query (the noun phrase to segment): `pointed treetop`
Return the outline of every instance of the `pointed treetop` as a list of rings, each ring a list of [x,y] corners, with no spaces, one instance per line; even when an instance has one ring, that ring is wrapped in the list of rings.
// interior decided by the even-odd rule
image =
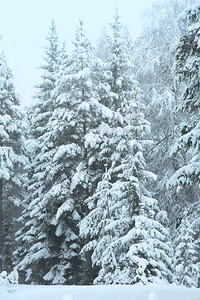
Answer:
[[[52,20],[50,26],[49,31],[47,37],[47,39],[49,42],[52,41],[52,40],[57,42],[58,40],[57,28],[54,20]]]
[[[15,87],[13,81],[13,75],[9,67],[8,66],[6,57],[4,52],[3,50],[0,54],[0,91],[1,89],[0,97],[1,103],[0,103],[2,106],[2,101],[7,103],[12,102],[13,104],[18,106],[20,103],[20,99],[18,95],[15,91]],[[5,93],[6,90],[6,95]]]
[[[48,46],[44,47],[46,55],[45,60],[50,65],[56,61],[57,61],[58,56],[59,52],[58,47],[58,35],[56,25],[54,20],[52,20],[51,23],[48,34],[46,39],[48,42]]]
[[[113,31],[113,35],[115,36],[121,32],[123,26],[121,22],[120,23],[120,18],[119,14],[118,9],[116,9],[114,17],[114,19],[113,23],[110,24]]]
[[[4,51],[3,50],[0,54],[0,69],[1,75],[3,72],[5,76],[5,73],[9,74],[9,77],[13,77],[12,73],[8,66],[6,56]]]
[[[84,24],[83,20],[80,19],[75,34],[75,42],[72,43],[76,46],[77,44],[77,42],[83,42],[83,38],[85,40],[87,40],[84,28]]]
[[[87,37],[85,33],[84,26],[84,24],[82,20],[79,20],[79,24],[77,27],[75,34],[75,38],[73,42],[72,42],[74,46],[73,52],[77,58],[78,55],[78,59],[76,58],[77,62],[79,60],[83,61],[81,60],[85,59],[85,56],[88,56],[92,47],[90,42]]]

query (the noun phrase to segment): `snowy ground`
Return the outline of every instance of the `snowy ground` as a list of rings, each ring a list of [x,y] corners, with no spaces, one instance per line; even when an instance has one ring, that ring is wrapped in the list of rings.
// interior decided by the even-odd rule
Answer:
[[[0,300],[200,300],[200,289],[192,288],[179,287],[172,285],[165,286],[152,285],[144,286],[140,285],[130,286],[119,286],[121,285],[113,286],[60,286],[36,286],[20,285],[15,288],[16,291],[13,293],[9,293],[5,291],[0,290]]]

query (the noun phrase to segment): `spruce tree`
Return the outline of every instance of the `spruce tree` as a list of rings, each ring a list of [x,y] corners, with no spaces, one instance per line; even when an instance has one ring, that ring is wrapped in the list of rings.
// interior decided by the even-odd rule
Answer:
[[[127,42],[122,33],[122,26],[119,20],[118,14],[116,14],[112,28],[113,33],[109,47],[110,52],[107,53],[108,63],[108,69],[111,73],[110,86],[110,107],[113,111],[113,118],[108,131],[103,137],[102,153],[109,153],[109,159],[107,156],[108,169],[94,194],[87,200],[93,209],[83,220],[81,224],[81,235],[85,237],[90,234],[91,239],[84,247],[82,251],[93,250],[92,258],[93,266],[99,269],[98,276],[93,283],[131,283],[136,282],[136,265],[131,269],[130,259],[127,256],[132,243],[136,242],[132,239],[125,242],[126,238],[134,229],[136,216],[139,214],[139,208],[140,204],[146,204],[150,206],[155,202],[146,188],[146,185],[149,179],[154,179],[155,177],[152,173],[147,171],[143,154],[146,149],[152,144],[149,138],[149,132],[150,124],[144,117],[144,106],[141,100],[142,98],[139,88],[131,73],[131,64]],[[170,267],[171,253],[171,247],[164,247],[164,241],[168,239],[166,231],[155,222],[157,229],[163,232],[163,242],[159,255],[163,258],[160,269],[160,273],[157,277],[164,280],[170,281],[171,274],[166,269]],[[146,274],[147,282],[152,280],[153,271],[156,278],[156,267],[155,270]],[[151,249],[150,240],[147,243]],[[132,270],[132,275],[128,272]]]
[[[170,180],[170,184],[178,187],[178,189],[184,186],[190,186],[196,184],[199,186],[200,170],[199,166],[200,136],[200,127],[199,116],[200,112],[199,89],[199,67],[200,63],[199,50],[199,40],[200,36],[199,27],[199,16],[200,6],[197,4],[192,7],[186,9],[182,16],[183,23],[187,26],[186,34],[181,38],[176,54],[176,79],[179,85],[179,87],[182,91],[180,104],[178,105],[177,110],[181,110],[187,115],[188,119],[184,122],[180,123],[178,127],[178,136],[171,151],[171,156],[175,153],[180,152],[186,155],[186,162],[174,174]]]
[[[103,173],[103,162],[99,154],[102,143],[102,135],[103,129],[106,125],[106,120],[112,117],[112,112],[101,101],[105,94],[106,84],[102,77],[104,73],[103,69],[103,65],[100,60],[96,58],[93,52],[92,46],[85,34],[82,20],[80,22],[76,32],[73,51],[69,59],[63,62],[63,66],[58,78],[57,85],[53,93],[56,105],[52,118],[52,131],[54,136],[56,136],[56,152],[54,158],[54,163],[58,172],[57,179],[62,180],[66,177],[69,181],[67,194],[71,202],[76,207],[79,214],[82,217],[88,214],[91,208],[87,199],[93,194],[100,179]],[[91,267],[91,252],[87,251],[85,259],[82,283],[90,283],[93,277],[93,271]],[[63,201],[60,211],[60,216],[63,216],[68,208],[67,202]],[[89,240],[91,236],[84,237]]]
[[[23,147],[24,141],[23,134],[24,123],[22,114],[19,109],[20,102],[13,83],[13,77],[11,72],[7,65],[7,61],[3,52],[0,57],[0,134],[0,271],[5,270],[9,272],[12,270],[14,259],[13,252],[17,246],[15,238],[15,234],[17,226],[16,220],[19,216],[23,192],[22,186],[23,182],[23,176],[22,178],[23,168],[26,160],[23,154]]]
[[[55,109],[52,92],[55,87],[60,66],[63,56],[67,56],[62,53],[62,59],[58,45],[58,39],[55,24],[52,22],[48,39],[49,45],[46,49],[46,65],[42,66],[43,72],[41,84],[37,86],[38,91],[36,95],[36,103],[30,111],[32,141],[30,139],[28,150],[32,151],[34,155],[33,159],[30,159],[30,165],[28,169],[28,175],[29,179],[28,184],[29,198],[24,201],[24,210],[22,214],[23,227],[18,233],[19,239],[21,246],[17,251],[18,259],[17,268],[26,282],[33,283],[50,283],[54,284],[73,283],[77,281],[77,270],[75,266],[77,262],[78,251],[76,243],[78,239],[74,223],[74,217],[78,221],[78,215],[74,209],[72,204],[67,207],[69,213],[60,217],[60,207],[68,195],[68,178],[62,178],[59,182],[58,171],[54,163],[57,150],[56,145],[56,137],[52,131],[52,115]]]

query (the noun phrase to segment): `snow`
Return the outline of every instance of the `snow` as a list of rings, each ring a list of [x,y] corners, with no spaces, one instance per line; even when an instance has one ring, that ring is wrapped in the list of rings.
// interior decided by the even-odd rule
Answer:
[[[151,284],[146,286],[139,284],[137,285],[109,285],[87,286],[37,286],[19,285],[15,287],[15,291],[12,293],[7,292],[4,290],[0,290],[0,299],[3,300],[114,300],[174,300],[200,300],[200,290],[196,288],[188,288],[180,286],[172,285],[155,285]]]
[[[85,139],[85,143],[84,143],[86,148],[90,147],[92,148],[96,148],[97,146],[101,141],[101,140],[98,135],[91,132],[87,134],[86,133]]]
[[[75,143],[70,143],[72,144],[65,145],[61,145],[58,149],[54,156],[53,161],[54,162],[58,160],[63,158],[64,157],[72,157],[76,155],[79,150],[79,149]]]
[[[72,201],[73,200],[67,200],[69,201],[65,201],[58,209],[56,216],[56,220],[58,220],[63,213],[67,211],[68,212],[69,212],[73,211],[74,205]]]
[[[188,20],[188,16],[191,15],[197,15],[198,17],[199,11],[199,1],[197,1],[197,3],[187,6],[187,7],[179,16],[177,21],[179,22],[183,21],[187,21]],[[197,24],[196,24],[196,26],[200,26]],[[197,20],[196,21],[195,23],[197,23]]]
[[[87,101],[84,101],[79,105],[78,109],[79,113],[81,111],[88,111],[89,113],[90,107],[89,103],[85,102]]]
[[[63,296],[61,300],[72,300],[74,299],[70,296],[67,295]]]
[[[156,294],[157,293],[151,292],[149,295],[148,300],[159,300],[159,299]]]

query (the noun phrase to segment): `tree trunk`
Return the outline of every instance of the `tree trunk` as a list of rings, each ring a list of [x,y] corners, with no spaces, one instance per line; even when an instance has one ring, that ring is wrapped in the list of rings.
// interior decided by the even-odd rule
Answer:
[[[92,266],[91,255],[92,257],[92,251],[87,251],[86,256],[86,268],[88,271],[91,270]],[[84,147],[84,158],[86,166],[87,171],[88,169],[88,157],[87,148]],[[83,124],[83,135],[85,136],[87,132],[87,128],[86,121]],[[85,101],[85,91],[86,90],[82,89],[82,101]],[[85,208],[85,212],[87,216],[90,212],[88,207],[86,204]],[[89,195],[89,189],[87,185],[85,192],[86,191],[87,198]],[[90,236],[88,236],[86,242],[87,244],[90,240]]]

